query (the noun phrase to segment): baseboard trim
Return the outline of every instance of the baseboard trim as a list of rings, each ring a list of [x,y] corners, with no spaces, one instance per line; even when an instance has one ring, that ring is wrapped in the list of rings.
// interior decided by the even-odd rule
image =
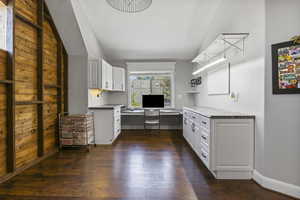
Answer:
[[[57,153],[58,152],[58,148],[57,150],[50,152],[41,157],[39,157],[39,158],[24,166],[16,170],[15,172],[4,175],[6,176],[0,177],[0,184],[5,182],[17,175],[21,173],[27,169],[35,165],[51,156]]]
[[[264,176],[258,172],[259,171],[254,170],[253,175],[253,180],[263,187],[267,189],[271,190],[287,195],[295,198],[300,199],[300,187],[292,184],[290,184],[280,181],[267,177]]]

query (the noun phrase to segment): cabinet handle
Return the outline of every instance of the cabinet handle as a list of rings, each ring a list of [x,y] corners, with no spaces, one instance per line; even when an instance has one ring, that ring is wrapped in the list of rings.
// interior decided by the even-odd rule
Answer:
[[[194,119],[196,119],[196,117],[194,116],[191,117]]]
[[[202,121],[202,124],[206,125],[207,123],[208,122]]]
[[[196,124],[192,123],[192,131],[195,132],[195,125]]]
[[[205,157],[203,158],[207,159],[207,156],[203,153],[201,153],[202,157]]]
[[[202,135],[201,137],[205,140],[207,140],[207,138],[206,137]]]
[[[193,122],[192,124],[192,128],[195,128],[195,124]]]

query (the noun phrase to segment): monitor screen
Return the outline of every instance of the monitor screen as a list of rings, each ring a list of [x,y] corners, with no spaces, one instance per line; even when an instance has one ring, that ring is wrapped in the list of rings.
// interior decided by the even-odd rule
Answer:
[[[143,95],[142,100],[143,108],[164,108],[164,95]]]

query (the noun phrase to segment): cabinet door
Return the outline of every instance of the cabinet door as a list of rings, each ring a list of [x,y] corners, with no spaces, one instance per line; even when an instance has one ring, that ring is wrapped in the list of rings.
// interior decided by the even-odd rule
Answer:
[[[113,90],[118,91],[122,90],[121,89],[121,85],[120,80],[121,77],[120,76],[120,68],[116,67],[113,67]]]
[[[112,78],[113,74],[112,67],[111,65],[107,63],[106,72],[106,79],[108,84],[106,85],[109,86],[105,89],[112,90],[113,86],[113,80]]]
[[[102,89],[108,89],[107,72],[107,67],[108,63],[104,60],[102,60]]]
[[[186,115],[184,115],[183,118],[183,135],[186,140],[188,139],[188,134],[187,136],[188,132],[188,120]]]
[[[100,87],[99,84],[99,72],[98,74],[99,66],[99,61],[97,60],[89,60],[88,67],[88,72],[89,76],[88,77],[88,85],[89,89],[96,89]]]
[[[108,90],[112,90],[112,66],[104,60],[102,60],[102,89]]]
[[[125,69],[117,67],[113,67],[113,90],[118,91],[125,91]]]
[[[121,87],[121,91],[125,91],[126,90],[125,85],[126,78],[125,69],[121,68],[120,69],[120,79]]]

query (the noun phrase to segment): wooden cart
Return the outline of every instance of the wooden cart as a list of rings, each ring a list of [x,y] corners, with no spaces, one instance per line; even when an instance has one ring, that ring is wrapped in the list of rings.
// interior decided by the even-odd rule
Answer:
[[[96,146],[95,139],[94,113],[90,113],[74,115],[69,115],[65,113],[59,115],[59,146],[61,150],[64,147],[86,147],[86,148],[89,153],[90,149],[91,144],[92,145]]]

